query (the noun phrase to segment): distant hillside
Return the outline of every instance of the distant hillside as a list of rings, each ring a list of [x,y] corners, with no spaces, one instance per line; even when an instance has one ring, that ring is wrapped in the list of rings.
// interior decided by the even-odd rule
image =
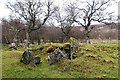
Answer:
[[[47,42],[51,41],[54,42],[61,42],[65,37],[65,36],[62,32],[60,27],[55,27],[51,26],[53,27],[44,27],[40,29],[35,31],[36,32],[32,32],[30,35],[30,38],[31,42],[37,41],[41,41],[39,40],[42,39]],[[108,39],[112,40],[114,39],[118,39],[118,30],[120,22],[119,24],[114,24],[106,25],[102,24],[94,25],[91,26],[95,26],[94,27],[90,34],[90,38],[93,39],[102,39],[100,40]],[[11,30],[7,28],[10,28],[10,25],[2,25],[3,29],[2,28],[3,33],[2,36],[2,40],[4,43],[8,43],[13,41],[13,39],[15,36],[14,31],[9,31]],[[77,39],[84,39],[84,28],[80,26],[74,26],[71,30],[69,36],[75,37]],[[25,31],[21,31],[19,34],[19,39],[22,43],[25,38]]]

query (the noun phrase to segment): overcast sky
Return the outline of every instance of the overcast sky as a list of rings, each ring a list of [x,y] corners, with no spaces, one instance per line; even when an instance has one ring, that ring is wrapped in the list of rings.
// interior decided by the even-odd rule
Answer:
[[[0,20],[3,18],[8,18],[8,17],[11,12],[9,9],[8,10],[6,6],[7,0],[0,0]],[[118,15],[118,4],[115,4],[109,8],[109,10],[115,12],[115,15]],[[69,0],[53,0],[56,2],[54,3],[60,4],[64,3]],[[10,2],[14,2],[16,0],[9,0]],[[72,1],[74,0],[70,0]],[[120,0],[116,0],[118,1]]]

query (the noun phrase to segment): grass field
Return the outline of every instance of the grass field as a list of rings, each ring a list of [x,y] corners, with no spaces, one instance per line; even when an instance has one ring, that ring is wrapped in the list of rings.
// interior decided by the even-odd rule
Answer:
[[[18,48],[18,50],[9,50],[7,46],[5,45],[3,45],[2,58],[2,77],[5,78],[118,78],[118,60],[119,56],[118,54],[118,50],[120,50],[118,46],[118,41],[107,41],[103,42],[99,42],[92,44],[83,44],[81,43],[79,48],[80,48],[79,52],[77,54],[78,57],[76,59],[72,60],[63,60],[59,62],[58,63],[53,65],[49,65],[47,61],[47,55],[44,48],[44,51],[38,51],[34,52],[34,54],[38,54],[41,56],[42,64],[41,64],[36,67],[35,68],[32,64],[26,65],[22,63],[20,63],[20,58],[25,49],[21,47]],[[38,46],[33,45],[33,48]],[[55,44],[56,46],[62,44]],[[111,62],[106,62],[109,60]]]

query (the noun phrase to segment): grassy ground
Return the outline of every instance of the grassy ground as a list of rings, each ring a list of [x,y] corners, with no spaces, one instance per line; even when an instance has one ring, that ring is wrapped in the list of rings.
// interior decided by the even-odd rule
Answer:
[[[58,63],[50,66],[47,61],[47,54],[45,54],[45,48],[44,51],[40,51],[34,52],[34,54],[38,54],[41,56],[42,60],[42,64],[41,64],[36,67],[35,68],[32,64],[26,65],[22,63],[20,63],[20,58],[25,49],[21,48],[18,48],[18,50],[9,50],[7,46],[3,45],[2,58],[2,77],[5,78],[118,78],[118,50],[120,50],[118,47],[118,41],[108,41],[104,42],[99,42],[92,44],[82,44],[80,45],[80,49],[78,53],[77,54],[78,57],[76,59],[72,60],[65,60],[61,61]],[[109,60],[112,62],[107,62],[107,60]],[[57,45],[62,45],[60,44],[54,44]],[[32,47],[36,47],[35,45]]]

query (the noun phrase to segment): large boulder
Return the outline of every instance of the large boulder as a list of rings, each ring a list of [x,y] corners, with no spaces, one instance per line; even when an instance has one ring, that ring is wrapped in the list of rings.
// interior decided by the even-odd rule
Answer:
[[[41,58],[38,56],[37,56],[33,58],[32,62],[37,65],[38,64],[42,63],[41,62]]]
[[[26,51],[22,54],[22,58],[21,56],[20,62],[24,63],[25,64],[29,64],[31,62],[35,64],[36,64],[36,65],[41,63],[41,60],[39,56],[34,57],[30,51]]]
[[[63,48],[62,50],[65,51],[66,55],[66,58],[72,60],[70,59],[75,59],[77,57],[76,54],[76,50],[74,49],[75,48],[70,45],[72,44],[66,44]]]
[[[70,43],[71,47],[78,48],[80,45],[78,40],[72,37],[70,39]]]
[[[33,56],[31,52],[27,51],[25,51],[22,55],[21,60],[20,58],[20,62],[23,62],[25,64],[29,64],[32,59],[33,61]]]
[[[58,48],[56,49],[55,49],[53,53],[49,55],[48,56],[48,62],[50,65],[55,63],[65,58],[66,58],[66,56],[65,52],[61,50]]]

